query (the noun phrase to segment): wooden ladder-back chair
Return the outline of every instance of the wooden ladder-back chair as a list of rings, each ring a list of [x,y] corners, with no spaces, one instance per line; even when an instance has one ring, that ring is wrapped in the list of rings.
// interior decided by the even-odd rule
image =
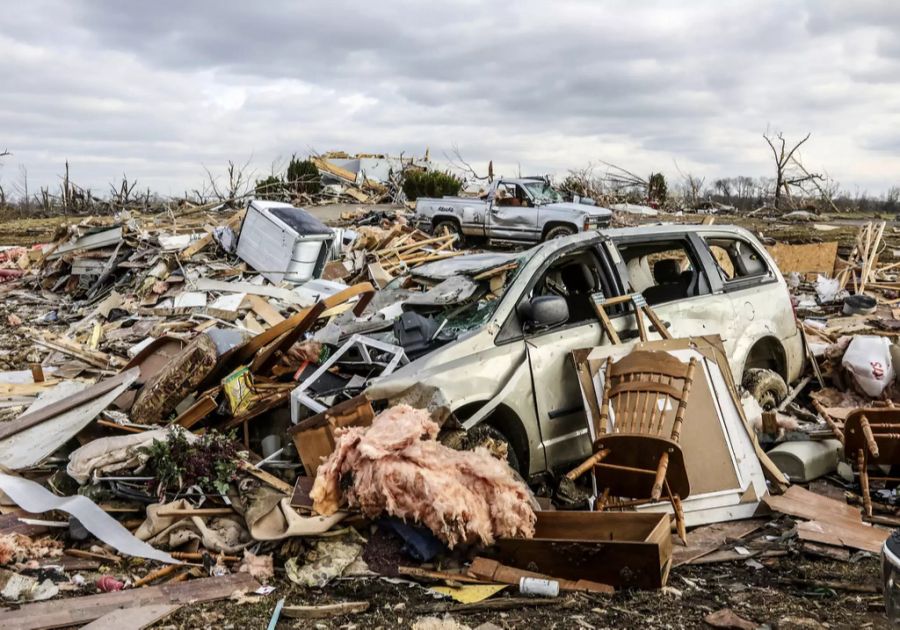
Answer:
[[[886,407],[858,409],[850,413],[846,419],[843,430],[844,455],[852,462],[856,462],[859,476],[864,509],[867,516],[872,516],[872,504],[869,483],[870,479],[889,481],[896,481],[896,477],[882,476],[870,477],[868,470],[869,464],[884,465],[900,464],[900,408]]]
[[[686,364],[665,351],[635,351],[615,362],[608,358],[604,370],[604,388],[592,456],[566,476],[573,480],[592,469],[598,486],[603,489],[596,509],[606,508],[610,497],[636,499],[627,506],[659,501],[664,496],[672,504],[679,536],[686,544],[686,533],[681,500],[690,495],[690,486],[680,445],[680,437],[697,361],[693,358]],[[608,431],[612,412],[612,431]]]

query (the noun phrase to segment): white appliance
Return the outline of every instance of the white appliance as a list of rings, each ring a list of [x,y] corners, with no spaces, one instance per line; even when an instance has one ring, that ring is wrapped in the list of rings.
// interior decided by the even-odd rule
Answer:
[[[304,210],[285,203],[257,200],[253,200],[249,204],[242,226],[236,252],[238,256],[272,283],[278,285],[285,281],[297,284],[318,277],[328,259],[335,233],[320,221]]]

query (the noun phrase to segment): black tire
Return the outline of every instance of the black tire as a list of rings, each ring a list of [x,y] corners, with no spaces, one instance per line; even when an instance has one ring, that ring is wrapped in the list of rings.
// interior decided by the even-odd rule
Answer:
[[[544,237],[544,241],[548,241],[554,239],[572,235],[577,231],[570,226],[562,225],[558,225],[548,230]]]
[[[479,446],[484,446],[496,453],[496,446],[505,447],[506,451],[507,462],[509,466],[521,474],[519,459],[509,439],[501,432],[501,431],[488,424],[482,423],[468,431],[468,448],[473,449]]]
[[[435,236],[441,236],[446,232],[458,236],[454,244],[458,249],[464,245],[464,236],[461,230],[459,223],[451,219],[440,219],[433,225],[433,232]]]
[[[746,369],[743,376],[743,386],[757,401],[765,412],[775,410],[788,394],[788,388],[783,378],[773,370],[757,368]]]

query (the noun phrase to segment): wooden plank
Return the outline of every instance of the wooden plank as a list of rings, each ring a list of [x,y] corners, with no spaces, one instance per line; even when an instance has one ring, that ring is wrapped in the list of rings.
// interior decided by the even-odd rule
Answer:
[[[367,611],[370,605],[369,601],[357,601],[355,602],[343,602],[332,604],[328,604],[304,606],[286,606],[281,610],[284,617],[295,619],[319,619],[339,617]]]
[[[799,486],[794,485],[789,487],[783,495],[768,495],[762,500],[774,511],[810,520],[834,521],[847,521],[861,523],[861,515],[858,509],[843,502],[819,495],[809,491]]]
[[[228,576],[205,578],[138,589],[133,589],[23,605],[19,609],[0,612],[0,627],[21,630],[44,630],[86,624],[122,608],[140,606],[200,603],[225,599],[236,593],[243,593],[258,589],[260,584],[246,573],[237,573]]]
[[[188,430],[215,410],[218,406],[213,396],[209,395],[205,395],[199,399],[192,405],[177,417],[172,423],[179,425]]]
[[[161,604],[120,609],[109,613],[87,625],[83,626],[81,630],[143,630],[178,610],[182,606],[177,604]]]
[[[890,534],[889,530],[861,523],[853,523],[848,521],[830,522],[822,520],[814,520],[801,523],[797,526],[798,536],[801,540],[841,547],[847,547],[870,552],[876,554],[880,553],[883,544]]]
[[[77,393],[62,400],[47,405],[32,413],[27,413],[10,422],[0,425],[0,440],[4,439],[61,414],[85,403],[93,400],[111,391],[126,381],[136,379],[140,372],[136,367],[120,373],[113,377],[99,382]]]
[[[248,295],[246,299],[250,306],[252,311],[258,315],[270,326],[274,326],[284,321],[285,319],[276,308],[259,296],[255,295]]]

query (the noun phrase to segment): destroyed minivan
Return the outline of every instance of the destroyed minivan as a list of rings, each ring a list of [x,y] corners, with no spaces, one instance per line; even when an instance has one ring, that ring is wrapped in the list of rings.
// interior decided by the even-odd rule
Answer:
[[[462,329],[448,342],[369,386],[368,397],[377,401],[436,390],[464,429],[482,426],[476,433],[508,443],[509,462],[525,476],[556,470],[582,460],[592,452],[571,351],[610,343],[603,332],[591,299],[598,291],[608,298],[638,292],[666,325],[673,337],[720,335],[734,375],[765,407],[771,408],[787,394],[787,384],[799,378],[803,368],[804,349],[786,282],[764,247],[746,229],[729,226],[657,225],[589,232],[549,241],[521,253],[461,256],[420,266],[414,272],[438,280],[455,276],[484,277],[486,268],[506,266],[512,276],[501,296],[484,307],[488,309],[469,330]],[[609,307],[610,320],[624,343],[639,334],[630,304]]]

